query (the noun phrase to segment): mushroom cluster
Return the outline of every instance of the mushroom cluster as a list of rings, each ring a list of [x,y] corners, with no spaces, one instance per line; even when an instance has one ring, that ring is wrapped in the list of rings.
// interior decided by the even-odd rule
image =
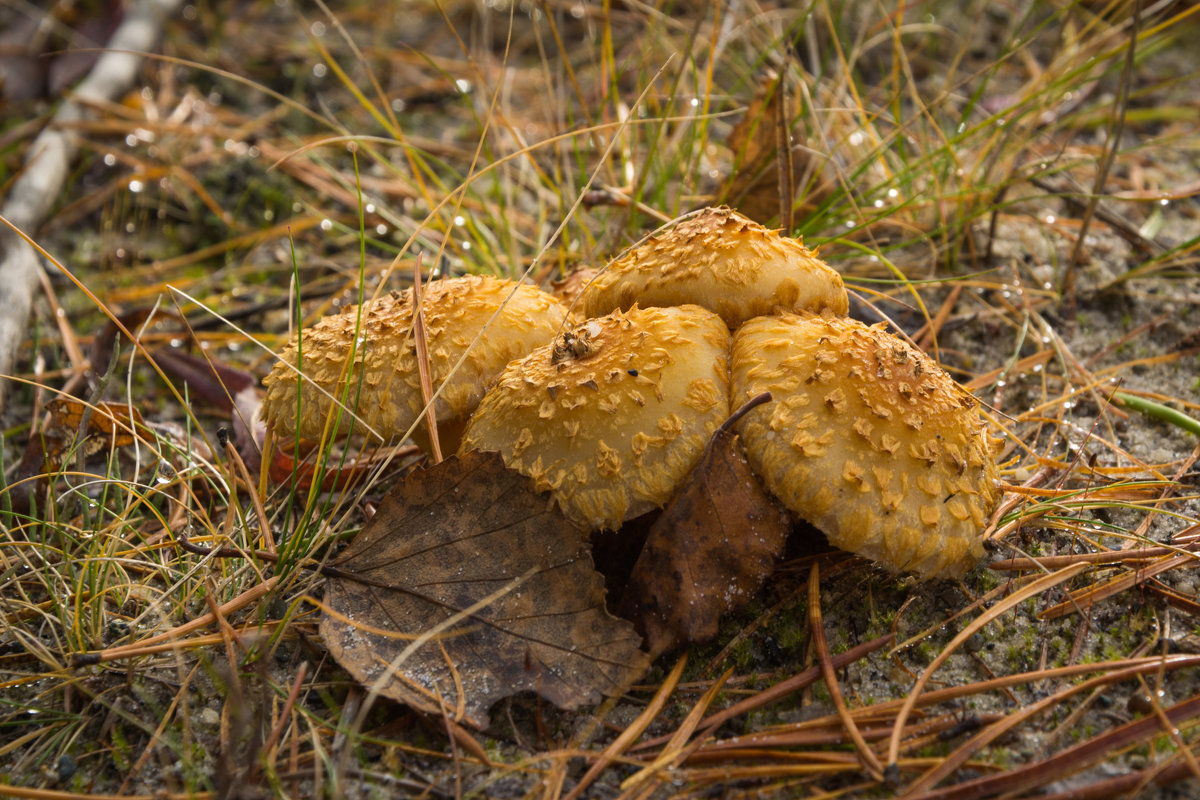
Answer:
[[[423,303],[434,388],[442,385],[436,415],[465,421],[459,450],[499,450],[507,466],[531,478],[571,519],[590,530],[607,529],[669,502],[730,410],[764,391],[775,399],[751,411],[737,425],[748,459],[768,490],[794,513],[822,530],[835,546],[924,577],[959,575],[981,557],[985,519],[997,501],[994,445],[974,398],[929,358],[882,328],[847,319],[847,296],[840,276],[798,241],[781,236],[727,208],[709,208],[687,217],[612,261],[578,298],[588,318],[573,326],[565,306],[535,288],[488,279],[462,278],[431,283]],[[358,348],[350,348],[359,314],[352,309],[302,332],[270,375],[263,417],[278,435],[314,436],[324,429],[336,396],[384,438],[400,436],[414,424],[423,406],[416,378],[412,292],[383,298],[360,315]]]

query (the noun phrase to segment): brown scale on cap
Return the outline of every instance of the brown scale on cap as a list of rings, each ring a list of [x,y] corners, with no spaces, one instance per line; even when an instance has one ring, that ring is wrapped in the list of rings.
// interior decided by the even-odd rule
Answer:
[[[331,414],[337,411],[333,396],[357,413],[384,441],[403,436],[423,409],[413,329],[412,290],[385,295],[364,306],[358,346],[354,347],[357,307],[326,317],[302,332],[300,354],[293,340],[264,382],[267,388],[263,416],[277,435],[319,439]],[[565,305],[535,287],[484,276],[469,276],[427,283],[422,304],[433,390],[451,377],[434,404],[444,448],[456,448],[456,433],[478,404],[491,380],[511,361],[552,340],[567,313]],[[343,410],[339,433],[350,429],[351,415]],[[302,354],[304,379],[301,384],[296,367]],[[455,373],[449,374],[469,347],[469,354]],[[303,393],[297,416],[297,390]],[[354,349],[354,366],[346,364]],[[367,433],[360,423],[355,431]]]
[[[992,438],[988,436],[975,399],[923,354],[877,326],[870,327],[853,320],[785,315],[752,319],[735,334],[732,359],[733,405],[768,390],[777,400],[750,413],[740,426],[748,458],[766,485],[788,507],[823,531],[835,546],[873,559],[891,568],[930,577],[960,575],[983,555],[980,535],[998,498]]]
[[[506,368],[478,408],[464,434],[460,450],[499,450],[508,466],[532,478],[538,491],[550,491],[568,517],[592,530],[619,527],[622,521],[665,504],[698,460],[710,435],[728,415],[728,360],[730,337],[725,324],[713,313],[691,304],[672,308],[636,308],[589,321]]]
[[[582,294],[585,312],[590,317],[629,308],[635,303],[644,306],[669,306],[694,303],[717,312],[733,331],[749,318],[781,311],[845,314],[849,305],[841,276],[795,239],[785,237],[728,208],[707,208],[654,236],[610,263]]]

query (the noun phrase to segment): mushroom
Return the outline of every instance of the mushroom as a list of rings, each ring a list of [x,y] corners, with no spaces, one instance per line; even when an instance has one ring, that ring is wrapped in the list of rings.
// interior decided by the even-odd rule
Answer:
[[[423,304],[432,380],[443,387],[435,404],[444,451],[461,430],[460,452],[496,449],[509,467],[533,479],[536,490],[549,491],[568,517],[591,530],[617,528],[626,520],[667,503],[700,457],[707,440],[732,408],[765,391],[777,400],[752,412],[738,425],[748,459],[766,487],[793,511],[823,530],[835,546],[926,577],[958,575],[981,556],[985,520],[998,499],[994,448],[974,398],[924,355],[882,329],[843,318],[848,302],[840,276],[799,243],[725,208],[698,211],[616,259],[582,292],[582,305],[593,318],[555,338],[568,316],[566,305],[532,287],[473,276],[429,284]],[[355,350],[356,310],[325,319],[301,334],[304,379],[299,377],[297,344],[292,342],[268,378],[264,415],[276,434],[318,438],[340,399],[384,440],[406,433],[423,407],[412,331],[411,293],[385,296],[364,309],[359,344]],[[338,432],[350,429],[347,413]]]
[[[752,319],[734,335],[731,363],[734,404],[768,390],[777,400],[749,413],[740,428],[748,459],[768,489],[790,509],[823,531],[833,545],[875,560],[891,568],[930,577],[959,575],[982,556],[981,532],[998,496],[995,484],[994,441],[987,434],[975,399],[931,360],[877,325],[869,327],[851,319],[785,315]]]
[[[704,209],[644,241],[613,261],[583,292],[584,313],[590,317],[630,308],[635,302],[642,306],[669,306],[694,303],[717,312],[733,331],[748,318],[781,311],[845,314],[849,305],[841,276],[795,239],[785,237],[726,207]]]
[[[346,407],[336,433],[345,434],[351,430],[352,410],[361,421],[353,430],[387,441],[404,435],[424,409],[413,329],[413,291],[394,292],[362,305],[361,321],[357,307],[323,318],[290,343],[264,383],[267,389],[262,416],[277,435],[318,439],[341,403]],[[478,404],[491,380],[511,361],[552,340],[567,314],[566,306],[536,287],[484,276],[467,276],[431,282],[425,288],[421,304],[432,385],[437,397],[434,406],[443,450],[453,450],[465,421]],[[428,443],[424,420],[415,433]]]
[[[479,405],[464,434],[460,452],[476,449],[499,451],[508,467],[531,478],[537,491],[549,491],[568,517],[590,530],[615,529],[624,521],[666,503],[701,456],[706,442],[728,414],[728,377],[729,331],[717,315],[693,304],[669,308],[634,308],[589,321],[508,366]]]

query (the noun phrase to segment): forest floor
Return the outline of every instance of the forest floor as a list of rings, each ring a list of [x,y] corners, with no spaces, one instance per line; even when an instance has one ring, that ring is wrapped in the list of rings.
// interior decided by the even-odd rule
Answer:
[[[1186,3],[920,3],[896,9],[858,2],[798,9],[789,3],[394,2],[302,5],[252,0],[184,6],[134,92],[79,126],[83,152],[50,220],[31,234],[51,258],[0,427],[0,796],[693,797],[1194,797],[1200,790],[1200,422],[1200,13]],[[986,559],[960,580],[921,581],[829,549],[799,523],[776,573],[749,606],[725,617],[715,640],[666,653],[619,696],[565,710],[529,691],[496,702],[483,729],[372,695],[330,656],[319,630],[326,578],[311,566],[332,559],[418,459],[402,449],[349,492],[307,492],[286,477],[241,473],[218,428],[235,429],[229,396],[150,365],[171,350],[224,364],[230,395],[259,383],[294,330],[377,289],[409,286],[415,261],[441,275],[483,272],[549,283],[579,267],[597,267],[673,217],[721,202],[802,237],[845,277],[855,315],[872,322],[884,315],[977,396],[997,437],[1004,500],[988,531]],[[112,10],[56,3],[41,57],[6,67],[0,141],[0,193],[17,172],[42,116],[62,98],[69,49],[105,40]],[[12,30],[28,11],[5,5],[0,28]]]

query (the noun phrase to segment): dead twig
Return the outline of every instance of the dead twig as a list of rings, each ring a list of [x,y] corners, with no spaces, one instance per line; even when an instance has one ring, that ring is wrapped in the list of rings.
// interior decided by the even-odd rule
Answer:
[[[78,148],[71,126],[87,117],[89,105],[116,100],[134,84],[142,59],[141,52],[149,50],[159,38],[165,20],[181,5],[180,0],[136,0],[127,9],[123,20],[109,41],[108,48],[69,100],[65,102],[30,147],[23,170],[0,209],[0,295],[5,298],[5,313],[0,315],[0,410],[4,408],[7,380],[13,373],[17,350],[28,335],[27,321],[41,270],[36,252],[26,237],[33,235],[49,213],[64,186],[70,166]]]

